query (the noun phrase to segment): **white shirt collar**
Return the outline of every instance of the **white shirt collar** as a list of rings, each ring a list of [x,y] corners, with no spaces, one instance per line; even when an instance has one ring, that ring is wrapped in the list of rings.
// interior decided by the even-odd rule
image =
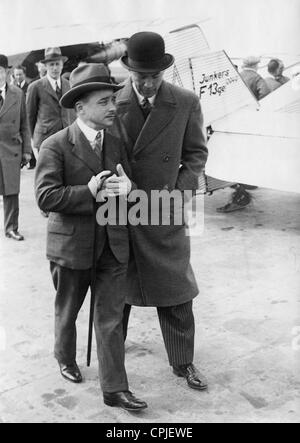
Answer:
[[[133,88],[136,94],[140,105],[141,105],[143,101],[146,98],[140,94],[133,80],[132,82]],[[151,105],[153,106],[156,98],[156,95],[148,99]]]
[[[57,83],[59,88],[61,89],[61,78],[60,78],[56,80],[49,76],[51,75],[47,74],[47,78],[50,83],[52,88],[53,88],[54,91],[56,91],[56,83]]]
[[[92,128],[87,125],[78,117],[76,121],[76,122],[80,129],[83,133],[87,139],[90,143],[92,145],[95,141],[98,133],[101,132],[102,138],[102,142],[103,140],[104,134],[104,130],[98,131]]]

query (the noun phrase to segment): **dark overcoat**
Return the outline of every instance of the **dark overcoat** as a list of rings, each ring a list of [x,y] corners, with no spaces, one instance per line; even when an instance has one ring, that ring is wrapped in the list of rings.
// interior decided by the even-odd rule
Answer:
[[[25,153],[31,154],[30,134],[26,112],[25,99],[24,94],[21,89],[10,84],[7,89],[6,97],[3,105],[0,111],[0,195],[6,196],[19,194],[20,190],[20,176],[22,156]]]
[[[62,107],[59,102],[58,98],[46,75],[45,77],[30,84],[28,88],[26,102],[31,135],[33,139],[34,147],[39,150],[42,143],[45,140],[50,136],[72,124],[76,117],[74,111]],[[61,77],[62,94],[65,94],[70,88],[69,81]]]
[[[126,151],[120,139],[106,130],[103,149],[103,165],[99,167],[99,159],[92,149],[88,141],[75,122],[69,127],[48,138],[42,145],[36,169],[35,188],[37,202],[41,210],[50,213],[48,224],[47,255],[49,260],[69,269],[80,270],[86,270],[92,268],[95,247],[97,247],[99,257],[108,237],[110,246],[117,259],[121,262],[128,262],[129,250],[128,230],[127,226],[115,226],[101,227],[96,224],[95,207],[95,200],[90,191],[88,185],[91,178],[105,169],[117,174],[116,167],[118,163],[122,164],[128,175],[130,174]]]
[[[147,121],[145,122],[130,80],[128,80],[124,88],[117,95],[118,114],[126,130],[127,143],[133,179],[139,189],[144,190],[149,196],[152,190],[196,190],[198,186],[198,178],[204,168],[207,158],[206,138],[203,132],[203,119],[199,99],[191,92],[164,82],[161,87],[156,98],[155,105]],[[133,305],[162,307],[183,304],[197,296],[198,288],[190,262],[190,240],[186,233],[186,225],[176,226],[129,226],[130,235],[134,259],[130,263],[128,279],[128,293],[127,302]]]

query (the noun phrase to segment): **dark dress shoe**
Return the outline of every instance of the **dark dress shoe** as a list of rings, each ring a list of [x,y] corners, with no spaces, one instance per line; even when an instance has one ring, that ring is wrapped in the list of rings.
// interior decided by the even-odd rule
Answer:
[[[12,239],[16,241],[24,241],[24,236],[22,236],[19,232],[15,231],[11,231],[7,233],[6,232],[6,237]]]
[[[125,410],[133,412],[138,412],[147,408],[148,407],[146,403],[138,399],[129,391],[113,393],[104,393],[104,403],[108,406],[115,407],[119,407]]]
[[[73,383],[75,383],[77,384],[82,382],[82,376],[80,371],[76,363],[75,363],[72,365],[65,365],[60,363],[59,365],[61,374],[63,377],[64,378]]]
[[[188,385],[190,388],[203,391],[208,389],[208,384],[207,380],[204,375],[201,374],[193,364],[187,364],[189,365],[185,365],[174,367],[173,366],[173,371],[177,376],[186,378]]]

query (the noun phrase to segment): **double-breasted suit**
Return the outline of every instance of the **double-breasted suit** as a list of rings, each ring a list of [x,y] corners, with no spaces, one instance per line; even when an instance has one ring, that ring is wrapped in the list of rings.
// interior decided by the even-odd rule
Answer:
[[[143,190],[150,196],[153,190],[169,190],[192,191],[197,189],[199,176],[204,168],[207,158],[206,140],[203,131],[203,118],[198,98],[190,92],[163,81],[155,100],[154,107],[145,122],[145,120],[130,78],[117,96],[118,115],[125,127],[133,180],[139,189]],[[181,225],[159,226],[147,225],[129,226],[132,250],[133,254],[130,263],[128,277],[128,292],[127,301],[128,305],[153,306],[157,307],[165,342],[171,365],[190,363],[193,359],[194,323],[192,312],[192,300],[198,295],[198,288],[190,262],[190,240],[186,233],[185,223]],[[125,331],[129,308],[127,306],[124,317],[124,325]]]
[[[29,129],[26,111],[25,100],[23,92],[18,88],[12,85],[7,85],[6,96],[2,107],[0,111],[0,195],[4,195],[5,227],[6,232],[18,230],[18,195],[20,191],[20,180],[22,156],[26,153],[30,154],[31,150]]]
[[[52,87],[46,75],[45,77],[30,84],[28,88],[26,101],[31,134],[33,139],[34,148],[39,150],[42,143],[45,140],[50,136],[67,127],[75,120],[75,114],[73,110],[65,109],[60,105],[58,96]],[[61,93],[64,94],[70,89],[69,81],[61,77]]]
[[[91,178],[106,169],[117,175],[116,166],[121,163],[126,172],[130,174],[125,148],[119,138],[105,130],[102,161],[101,162],[76,122],[69,127],[48,138],[42,145],[37,165],[35,186],[37,202],[41,210],[50,213],[48,224],[47,257],[50,261],[51,270],[56,292],[56,327],[55,356],[60,363],[72,365],[76,358],[76,331],[75,322],[91,282],[91,273],[94,257],[96,261],[96,279],[95,324],[98,349],[100,378],[103,391],[108,392],[126,391],[128,386],[124,364],[124,346],[122,328],[122,315],[125,303],[125,286],[129,252],[128,226],[99,226],[96,221],[96,204],[88,185]]]

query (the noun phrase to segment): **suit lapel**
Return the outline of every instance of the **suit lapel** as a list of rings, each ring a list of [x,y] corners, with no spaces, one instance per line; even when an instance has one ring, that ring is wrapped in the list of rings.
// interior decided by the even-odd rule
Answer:
[[[150,143],[158,137],[163,130],[172,120],[177,110],[177,102],[166,82],[163,82],[156,99],[155,106],[147,120],[145,124],[145,122],[130,81],[129,81],[121,92],[120,97],[118,100],[119,114],[134,144],[134,155],[145,149]]]
[[[42,80],[45,89],[58,103],[58,98],[47,77],[46,75]]]
[[[118,110],[118,114],[124,125],[126,129],[128,135],[134,145],[140,134],[145,122],[142,112],[139,106],[137,98],[132,87],[131,80],[128,80],[126,83],[124,88],[121,92],[117,100]]]
[[[75,121],[70,127],[70,135],[69,140],[73,146],[72,151],[73,155],[80,159],[90,170],[97,174],[101,172],[101,168],[100,164],[99,159],[91,147],[89,142],[84,135]]]
[[[70,89],[69,84],[69,82],[63,78],[61,78],[61,82],[62,94],[63,95]]]
[[[15,92],[8,86],[7,89],[6,96],[2,107],[0,113],[0,118],[8,112],[10,108],[16,104],[17,102],[17,97]]]

